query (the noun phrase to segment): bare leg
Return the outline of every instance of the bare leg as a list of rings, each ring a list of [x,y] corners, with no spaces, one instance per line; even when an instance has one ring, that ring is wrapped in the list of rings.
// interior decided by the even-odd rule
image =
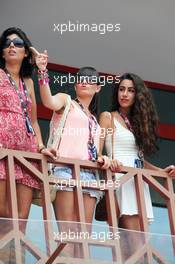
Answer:
[[[122,240],[122,247],[124,250],[124,254],[125,258],[131,256],[137,249],[143,245],[143,240],[140,234],[139,233],[129,232],[128,230],[128,233],[126,237]],[[120,227],[125,229],[132,230],[140,231],[139,215],[133,215],[131,216],[127,215],[123,215],[120,219],[119,226],[120,224]]]
[[[21,184],[17,184],[17,195],[18,211],[19,219],[26,219],[28,218],[31,205],[32,201],[33,189],[25,185]],[[27,222],[25,221],[21,221],[20,224],[20,228],[23,233],[25,233],[26,225]]]
[[[32,197],[32,189],[26,186],[21,184],[17,184],[17,194],[18,210],[19,218],[23,219],[27,219],[29,213]],[[7,217],[11,216],[9,214],[7,198],[6,181],[0,181],[0,217]],[[5,234],[11,227],[10,222],[5,221],[7,220],[2,220],[3,223],[0,223],[1,231],[3,232],[0,232],[0,236]],[[13,246],[11,246],[7,249],[9,250],[8,256],[6,252],[6,257],[9,257],[9,261],[15,261],[15,250]],[[26,224],[27,223],[22,221],[20,224],[20,229],[25,233]]]
[[[0,180],[0,218],[9,218],[8,202],[7,195],[6,184],[6,180]],[[5,235],[11,228],[11,221],[9,220],[1,219],[0,222],[0,237]]]
[[[7,195],[6,184],[6,180],[0,180],[0,217],[7,217],[9,216],[8,213]]]
[[[89,194],[83,194],[84,203],[85,211],[85,215],[86,223],[92,223],[94,212],[95,207],[96,203],[96,198],[92,197],[91,198]]]
[[[70,223],[78,220],[77,219],[77,218],[74,205],[74,193],[71,191],[57,191],[56,199],[55,200],[53,205],[54,205],[55,216],[57,221],[64,221],[62,222],[64,223],[59,223],[60,231],[61,235],[64,235],[64,237],[68,236],[68,234],[69,230],[73,232],[75,229],[75,224]],[[73,257],[74,255],[74,245],[69,243],[68,243],[63,251],[66,254]],[[70,221],[66,223],[65,223],[63,222],[65,221]]]
[[[67,191],[58,191],[57,194],[56,199],[54,202],[54,208],[56,219],[60,221],[68,221],[73,222],[78,221],[78,215],[76,211],[75,210],[74,194],[71,190],[71,192]],[[85,219],[87,223],[91,223],[93,218],[94,209],[96,201],[96,199],[95,198],[91,198],[88,194],[84,194],[83,196],[85,209]],[[76,233],[80,231],[79,224],[73,223],[65,223],[61,224],[61,232],[63,232],[67,233],[68,231],[69,230]],[[79,250],[79,246],[75,246],[72,244],[67,244],[65,248],[64,252],[70,256],[76,256],[76,257],[80,256]],[[91,229],[87,231],[91,232]]]
[[[7,194],[6,185],[6,180],[0,180],[0,218],[7,218],[9,217],[8,210]],[[7,219],[0,219],[0,239],[10,231],[11,227],[11,221]],[[0,258],[3,263],[11,261],[10,260],[10,245],[8,244],[7,246],[3,247],[0,251]]]
[[[93,220],[94,211],[96,203],[96,198],[90,197],[90,195],[88,194],[83,194],[83,198],[85,211],[85,219],[86,223],[90,223],[89,224],[89,225],[87,224],[87,232],[91,233],[91,224]],[[82,255],[82,251],[81,246],[77,245],[79,246],[75,247],[75,256],[78,257],[83,257]],[[79,230],[80,231],[81,231],[80,227]]]
[[[137,215],[131,215],[133,216],[127,215],[123,215],[120,219],[120,226],[123,228],[133,230],[140,231],[140,229],[139,216]]]
[[[20,228],[20,229],[25,235],[26,229],[27,221],[29,214],[32,201],[33,191],[33,189],[25,185],[21,184],[18,183],[16,187],[17,191],[17,195],[18,211],[18,215],[19,219],[24,219],[24,222],[23,220],[19,222]],[[25,263],[25,249],[23,248],[21,249],[22,255],[22,262]]]

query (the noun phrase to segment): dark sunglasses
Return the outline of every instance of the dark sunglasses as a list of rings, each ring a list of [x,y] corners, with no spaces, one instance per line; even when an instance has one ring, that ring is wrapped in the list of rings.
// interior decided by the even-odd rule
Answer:
[[[19,48],[23,48],[24,46],[24,41],[22,39],[18,38],[16,38],[12,40],[7,38],[3,46],[3,48],[8,48],[11,44],[12,42],[14,46]]]

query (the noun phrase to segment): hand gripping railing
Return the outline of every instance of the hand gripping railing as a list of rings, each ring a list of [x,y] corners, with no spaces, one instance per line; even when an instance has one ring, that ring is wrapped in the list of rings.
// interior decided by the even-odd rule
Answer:
[[[42,154],[18,151],[7,149],[0,149],[0,159],[6,161],[8,200],[10,212],[10,218],[16,220],[12,222],[12,227],[10,231],[0,236],[0,251],[13,239],[15,250],[15,255],[16,263],[23,263],[24,259],[22,256],[22,246],[38,259],[36,263],[57,263],[63,259],[65,263],[82,263],[82,259],[77,259],[60,257],[59,254],[70,241],[69,238],[61,242],[57,239],[53,240],[53,227],[52,216],[52,211],[51,207],[49,183],[54,185],[56,180],[57,185],[61,184],[61,179],[55,179],[53,176],[48,177],[48,168],[47,159]],[[44,253],[30,241],[26,238],[26,234],[23,233],[20,228],[20,222],[18,218],[16,187],[14,174],[14,164],[17,164],[33,176],[40,181],[43,198],[43,213],[44,227],[47,252]],[[148,232],[148,224],[146,214],[143,183],[145,182],[161,195],[165,200],[168,210],[169,219],[171,234],[175,236],[175,207],[174,200],[175,196],[173,188],[173,179],[168,176],[165,172],[147,170],[124,167],[122,173],[125,174],[120,180],[120,186],[134,176],[136,190],[141,231]],[[105,241],[103,245],[111,248],[112,252],[112,259],[110,263],[118,263],[133,264],[144,256],[147,256],[147,263],[152,263],[153,258],[159,261],[158,263],[168,263],[162,255],[154,248],[150,244],[146,234],[144,237],[144,244],[126,260],[123,259],[120,239],[115,240]],[[74,186],[76,201],[76,208],[79,218],[79,224],[81,232],[87,232],[87,225],[85,224],[85,213],[84,209],[82,188],[80,184],[76,184],[80,181],[80,168],[85,168],[102,170],[100,166],[96,163],[87,161],[59,158],[55,163],[70,166],[73,170],[73,179],[77,179],[70,184]],[[106,196],[106,201],[109,229],[112,232],[119,232],[118,225],[118,221],[116,213],[116,203],[115,186],[108,186],[107,181],[112,181],[113,177],[110,170],[106,170],[105,175],[106,183],[104,187],[104,191]],[[102,245],[99,241],[89,238],[89,239],[81,241],[82,251],[83,263],[95,263],[90,258],[89,245]],[[86,188],[100,190],[100,185],[89,184]],[[164,180],[164,186],[157,181],[157,177]],[[81,243],[76,239],[70,243]],[[38,167],[34,166],[30,161],[37,163]],[[96,264],[103,262],[95,261]],[[172,242],[174,246],[174,241],[172,236]]]

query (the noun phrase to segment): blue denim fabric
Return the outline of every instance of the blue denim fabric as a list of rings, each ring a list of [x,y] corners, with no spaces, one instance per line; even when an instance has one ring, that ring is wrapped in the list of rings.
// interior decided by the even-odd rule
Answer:
[[[68,180],[72,178],[72,169],[68,167],[54,167],[53,170],[53,174],[60,179],[64,179]],[[80,180],[83,181],[94,181],[96,180],[96,176],[95,172],[91,172],[90,170],[86,169],[81,169],[80,174]],[[84,188],[83,189],[83,193],[88,193],[91,197],[95,197],[97,200],[97,204],[99,201],[103,196],[103,192],[101,191],[92,190]],[[73,188],[71,187],[67,187],[61,188],[58,186],[57,185],[57,190],[60,190],[73,191]]]

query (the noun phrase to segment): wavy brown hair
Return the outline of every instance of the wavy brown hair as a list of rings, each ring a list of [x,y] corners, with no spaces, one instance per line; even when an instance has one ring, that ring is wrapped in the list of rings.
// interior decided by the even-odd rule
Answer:
[[[148,88],[146,86],[143,80],[138,76],[132,73],[125,73],[119,78],[120,82],[114,90],[113,100],[112,107],[112,111],[119,110],[120,106],[118,102],[118,89],[122,81],[126,79],[133,82],[136,93],[135,97],[135,101],[131,109],[129,117],[134,133],[137,145],[139,149],[143,151],[145,155],[150,155],[158,150],[157,142],[158,136],[158,117],[156,109],[152,95]]]

